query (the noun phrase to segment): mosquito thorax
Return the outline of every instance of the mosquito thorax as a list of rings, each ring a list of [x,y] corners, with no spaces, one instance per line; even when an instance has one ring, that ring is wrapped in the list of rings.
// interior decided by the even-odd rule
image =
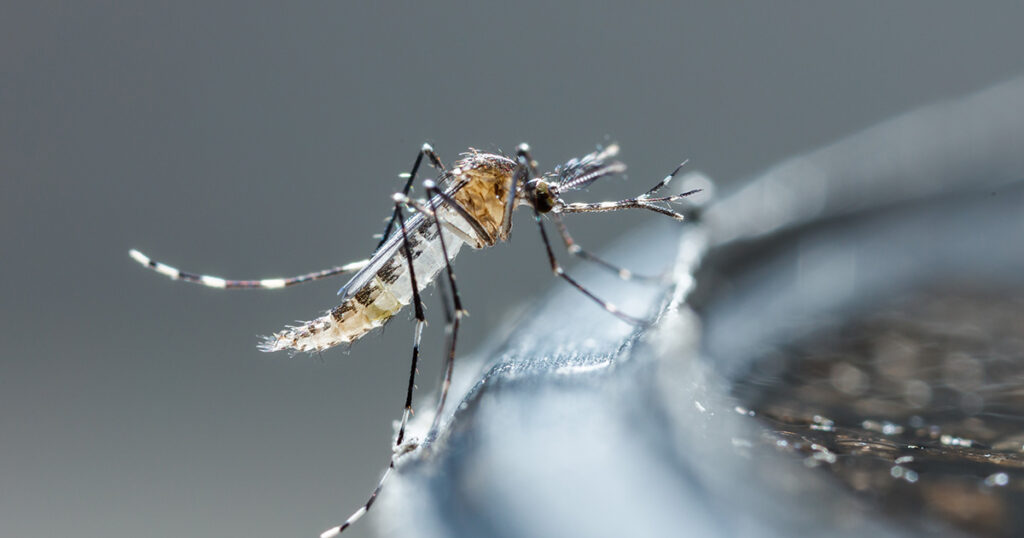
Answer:
[[[555,207],[556,199],[552,188],[546,181],[540,178],[536,178],[526,183],[526,192],[528,200],[539,213],[548,213]]]

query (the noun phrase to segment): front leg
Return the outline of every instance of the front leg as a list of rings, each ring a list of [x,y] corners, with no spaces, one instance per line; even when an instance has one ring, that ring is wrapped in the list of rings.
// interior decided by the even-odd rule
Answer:
[[[561,236],[567,252],[573,255],[592,262],[613,272],[621,279],[627,281],[632,280],[639,281],[662,282],[664,277],[644,275],[638,275],[627,269],[623,268],[611,263],[584,249],[572,238],[561,216],[557,213],[551,213],[551,217],[555,224]]]
[[[687,197],[701,191],[696,189],[681,194],[661,197],[653,197],[653,195],[666,186],[673,180],[686,163],[685,160],[662,180],[642,195],[633,198],[617,201],[610,201],[595,203],[566,203],[559,199],[553,211],[557,213],[573,213],[604,212],[628,209],[645,209],[669,216],[678,220],[684,220],[684,215],[667,207],[657,204],[669,204],[681,201]]]
[[[499,239],[503,240],[508,238],[511,231],[512,221],[512,215],[517,203],[517,193],[520,185],[525,185],[528,180],[532,177],[537,177],[536,163],[533,159],[530,153],[530,149],[528,144],[522,142],[517,148],[516,160],[517,164],[509,180],[509,186],[505,209],[503,215],[502,224],[499,234]]]
[[[554,211],[561,213],[581,213],[606,212],[627,209],[645,209],[668,216],[681,221],[685,219],[684,215],[672,209],[657,205],[657,203],[670,203],[682,201],[687,196],[700,192],[700,188],[677,195],[656,198],[640,197],[624,200],[594,203],[565,203],[555,207]]]

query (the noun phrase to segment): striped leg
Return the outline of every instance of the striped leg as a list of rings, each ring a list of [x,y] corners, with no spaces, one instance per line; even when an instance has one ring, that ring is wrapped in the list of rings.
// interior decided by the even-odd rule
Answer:
[[[442,219],[437,219],[438,200],[454,210],[473,226],[483,238],[490,238],[488,234],[470,214],[455,201],[438,189],[433,181],[425,180],[423,184],[429,198],[428,207],[400,193],[395,194],[394,199],[434,219],[442,251],[446,264],[446,271],[449,287],[452,292],[452,304],[450,308],[444,286],[438,286],[443,305],[446,323],[447,353],[444,368],[444,374],[437,409],[429,432],[435,432],[439,426],[441,416],[451,384],[458,332],[462,318],[466,313],[456,286],[454,273],[451,266],[446,245],[441,231]],[[469,237],[467,242],[475,240]],[[454,227],[453,232],[459,230]]]
[[[582,293],[603,307],[605,310],[626,322],[635,325],[647,325],[648,322],[621,312],[615,305],[600,298],[569,276],[560,265],[555,257],[545,228],[539,211],[534,207],[534,218],[539,228],[540,232],[548,257],[551,268],[555,276],[559,277],[565,280]]]
[[[452,311],[449,310],[446,298],[442,295],[446,319],[447,353],[444,369],[444,374],[437,407],[430,431],[435,432],[439,426],[442,414],[451,384],[457,341],[458,332],[461,320],[465,312],[456,285],[454,273],[451,266],[441,227],[440,219],[434,218],[442,251],[445,261],[449,287],[452,293]],[[424,187],[428,194],[431,212],[436,215],[437,209],[434,198],[440,198],[444,196],[432,181],[424,181]],[[439,290],[443,290],[443,286],[438,286]]]
[[[415,384],[419,356],[420,340],[425,319],[423,307],[416,278],[413,260],[404,219],[403,203],[396,199],[400,196],[396,195],[395,205],[396,209],[395,214],[403,240],[403,251],[410,270],[410,282],[412,289],[416,323],[409,382],[402,419],[389,463],[378,483],[365,503],[342,523],[323,532],[320,538],[331,538],[339,534],[357,521],[366,514],[375,502],[386,481],[395,467],[395,462],[397,458],[406,453],[415,449],[416,444],[412,442],[403,444],[408,419],[412,412],[412,400]]]
[[[407,232],[401,203],[396,201],[395,204],[397,217],[403,240],[402,248],[409,268],[416,322],[409,381],[404,409],[400,427],[397,435],[396,446],[400,446],[404,440],[405,430],[409,417],[412,413],[412,401],[417,371],[421,336],[425,318],[422,302],[418,287],[411,250],[409,244]]]
[[[517,194],[519,191],[519,186],[526,183],[531,177],[538,177],[536,168],[536,164],[530,152],[529,144],[523,143],[518,146],[516,155],[517,165],[510,178],[510,184],[508,190],[509,194],[503,215],[502,226],[499,232],[499,237],[503,239],[507,239],[511,231],[512,221],[512,214],[516,206]]]
[[[669,216],[678,220],[685,220],[684,214],[655,204],[660,203],[670,203],[682,201],[687,196],[700,192],[700,188],[677,195],[653,198],[645,195],[635,198],[612,202],[588,203],[569,203],[560,205],[555,209],[562,213],[606,212],[627,209],[645,209]]]
[[[604,212],[635,208],[648,210],[663,214],[679,220],[684,220],[684,215],[671,209],[657,204],[669,204],[681,201],[687,197],[700,191],[700,189],[692,190],[681,194],[662,197],[653,197],[657,192],[668,185],[686,163],[685,160],[660,182],[639,197],[613,202],[587,203],[560,203],[554,210],[563,213]]]
[[[401,192],[406,197],[411,191],[415,178],[424,156],[427,156],[430,164],[441,171],[446,171],[445,167],[432,147],[429,143],[424,143],[415,160],[411,171],[407,174],[401,175],[407,180]],[[375,250],[377,250],[386,242],[390,235],[393,227],[398,218],[398,205],[396,207],[388,221],[384,232]]]
[[[591,292],[565,273],[555,257],[538,208],[533,207],[534,218],[538,226],[551,268],[555,275],[565,280],[589,298],[597,303],[610,313],[628,323],[636,325],[647,325],[645,321],[623,313],[613,304],[603,300]],[[517,149],[517,167],[513,174],[513,182],[512,186],[513,192],[517,188],[516,179],[521,178],[534,169],[534,162],[529,152],[529,147],[524,144]]]
[[[605,260],[585,250],[576,243],[570,234],[561,216],[557,213],[551,213],[551,217],[559,231],[565,245],[567,252],[573,255],[592,262],[613,272],[622,280],[626,280],[658,282],[662,280],[661,277],[642,275],[638,275],[627,269],[620,267]]]
[[[339,274],[358,271],[368,264],[370,260],[363,260],[323,270],[287,278],[269,278],[257,280],[236,280],[185,272],[160,262],[153,261],[149,257],[137,250],[132,249],[129,253],[132,258],[144,266],[149,268],[174,280],[180,280],[203,285],[208,287],[225,289],[277,289],[334,276]]]
[[[381,477],[378,483],[365,504],[356,511],[342,524],[331,528],[320,534],[321,538],[333,538],[352,525],[367,513],[376,500],[384,484],[395,467],[395,459],[414,449],[413,446],[407,445],[403,447],[396,447],[387,467]]]
[[[668,185],[675,177],[683,167],[687,164],[688,160],[685,160],[676,167],[676,168],[661,181],[645,193],[640,198],[649,197]]]
[[[366,503],[350,516],[341,524],[331,528],[321,533],[320,538],[332,538],[338,535],[359,520],[371,508],[380,492],[385,482],[394,468],[394,457],[393,457],[379,480],[378,484],[371,494]]]
[[[442,201],[444,205],[458,213],[474,230],[475,236],[466,233],[461,229],[442,218],[441,223],[452,233],[458,236],[468,244],[487,245],[493,242],[491,235],[483,227],[478,220],[456,201],[445,193],[435,188],[436,197]],[[401,193],[396,193],[392,196],[396,202],[400,202],[412,210],[434,217],[435,214],[433,210],[425,206],[423,202],[412,199]],[[436,202],[432,199],[428,205],[435,206]],[[428,180],[423,183],[434,184]]]

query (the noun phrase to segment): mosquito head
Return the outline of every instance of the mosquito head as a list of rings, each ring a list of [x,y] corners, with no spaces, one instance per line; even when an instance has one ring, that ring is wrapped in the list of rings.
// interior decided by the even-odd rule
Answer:
[[[525,192],[527,200],[539,213],[548,213],[555,207],[558,201],[557,194],[557,185],[551,184],[546,181],[542,178],[536,178],[529,181],[525,184]]]

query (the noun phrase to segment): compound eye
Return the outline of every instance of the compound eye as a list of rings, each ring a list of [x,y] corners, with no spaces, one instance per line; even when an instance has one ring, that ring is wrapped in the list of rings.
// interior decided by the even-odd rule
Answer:
[[[533,202],[534,206],[539,212],[544,213],[550,212],[554,208],[555,202],[555,198],[548,185],[548,184],[542,181],[538,181],[535,185],[533,191]]]

